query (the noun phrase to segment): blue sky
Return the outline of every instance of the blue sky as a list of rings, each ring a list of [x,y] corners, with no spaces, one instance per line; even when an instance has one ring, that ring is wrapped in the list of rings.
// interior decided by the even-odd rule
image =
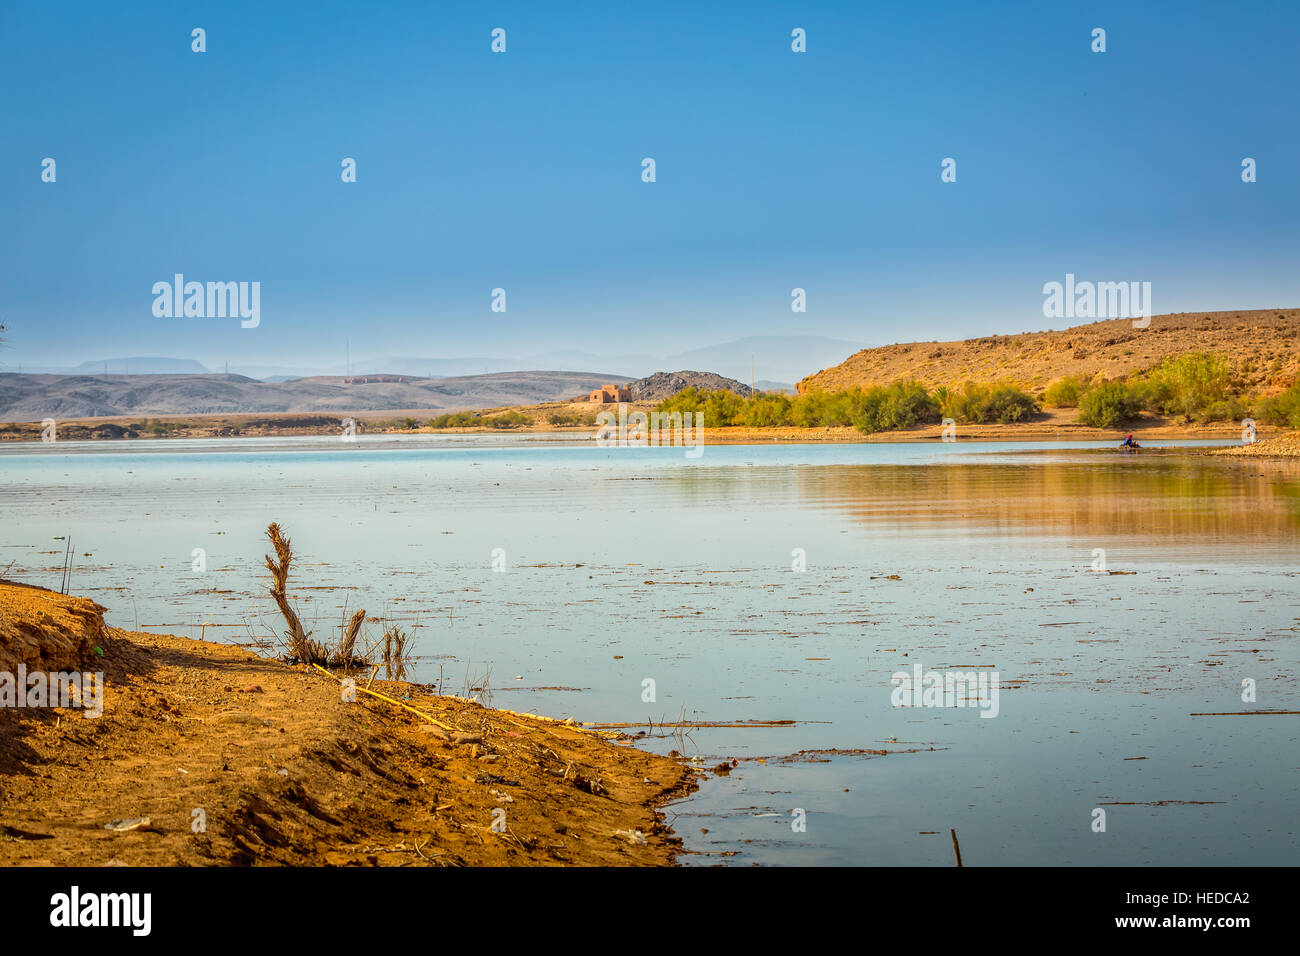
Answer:
[[[0,315],[11,329],[0,362],[55,365],[121,355],[174,355],[210,364],[339,362],[347,339],[353,355],[517,355],[572,347],[599,354],[681,351],[746,335],[824,335],[869,342],[943,339],[1044,328],[1042,284],[1075,273],[1080,279],[1151,281],[1155,312],[1281,307],[1300,304],[1300,90],[1294,67],[1300,4],[1219,4],[721,3],[699,4],[172,3],[0,5]],[[178,272],[198,281],[260,281],[261,326],[250,330],[229,319],[154,318],[151,285]],[[790,312],[790,289],[807,289],[807,313]],[[357,159],[357,183],[340,182],[341,158]],[[492,28],[507,29],[507,53],[490,53]],[[1258,183],[1241,183],[1240,161],[1257,159]],[[1107,29],[1107,53],[1090,52],[1092,28]],[[957,159],[957,183],[940,182],[942,158]],[[492,288],[506,288],[507,313],[489,311]],[[191,28],[207,30],[207,53],[191,53]],[[806,29],[808,53],[790,51],[792,28]],[[41,183],[41,160],[56,158],[57,182]],[[657,183],[641,182],[641,159],[656,159]]]

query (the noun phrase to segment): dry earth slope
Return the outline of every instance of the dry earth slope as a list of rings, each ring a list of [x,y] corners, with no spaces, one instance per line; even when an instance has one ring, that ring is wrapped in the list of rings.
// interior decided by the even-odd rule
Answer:
[[[812,374],[797,384],[800,393],[810,388],[830,391],[915,379],[929,386],[959,386],[967,380],[979,382],[1009,381],[1034,391],[1065,375],[1118,377],[1157,365],[1164,357],[1198,349],[1226,353],[1246,389],[1270,390],[1290,385],[1300,371],[1300,309],[1254,311],[1154,315],[1148,328],[1134,328],[1131,319],[1106,320],[1063,330],[992,336],[961,341],[904,343],[859,351],[834,367]]]

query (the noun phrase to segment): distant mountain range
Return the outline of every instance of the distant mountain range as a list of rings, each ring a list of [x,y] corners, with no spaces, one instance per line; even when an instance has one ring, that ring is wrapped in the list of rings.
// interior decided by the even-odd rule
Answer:
[[[108,359],[84,362],[74,368],[65,370],[66,374],[86,375],[109,374],[125,375],[130,374],[207,374],[211,371],[198,362],[193,360],[156,357],[132,357],[120,359]]]
[[[837,363],[864,347],[862,343],[817,336],[753,336],[719,344],[663,355],[640,353],[609,356],[574,350],[553,351],[519,358],[386,356],[323,367],[236,364],[227,369],[209,369],[194,360],[159,357],[122,357],[87,361],[73,367],[22,367],[21,371],[34,374],[113,375],[140,375],[211,374],[225,371],[268,383],[321,376],[389,374],[413,376],[421,379],[476,376],[543,369],[603,368],[625,378],[639,378],[667,369],[705,369],[747,384],[753,375],[759,388],[788,388],[791,383]],[[3,371],[18,371],[17,365],[7,364]]]
[[[615,374],[554,371],[525,371],[426,380],[343,383],[342,376],[315,377],[273,384],[234,374],[189,374],[105,376],[0,373],[0,422],[23,422],[123,416],[165,416],[250,413],[400,411],[456,411],[556,401],[587,393],[605,384],[623,384],[629,379]]]

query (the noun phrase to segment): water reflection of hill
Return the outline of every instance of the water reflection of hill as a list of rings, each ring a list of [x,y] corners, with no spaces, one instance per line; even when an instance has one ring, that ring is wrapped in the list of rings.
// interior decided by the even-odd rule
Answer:
[[[1035,462],[1028,458],[1024,464],[846,465],[711,470],[685,474],[671,485],[698,504],[725,498],[778,507],[795,496],[802,503],[847,513],[860,522],[928,534],[997,533],[1135,537],[1150,545],[1196,542],[1286,544],[1300,538],[1300,469],[1265,471],[1211,459],[1156,459],[1083,462]]]
[[[862,521],[1045,533],[1135,535],[1158,543],[1172,540],[1294,540],[1300,530],[1300,476],[1286,476],[1198,461],[1156,461],[1148,462],[1007,465],[798,469],[799,494],[830,507],[844,509]]]

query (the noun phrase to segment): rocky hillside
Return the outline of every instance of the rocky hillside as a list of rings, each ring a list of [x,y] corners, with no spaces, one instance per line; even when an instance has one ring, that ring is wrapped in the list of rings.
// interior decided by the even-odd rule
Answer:
[[[713,373],[684,370],[673,373],[659,372],[647,377],[627,383],[631,400],[640,402],[659,401],[673,396],[687,388],[694,387],[702,391],[717,391],[728,390],[743,396],[751,394],[751,388],[736,380]]]
[[[1148,369],[1167,357],[1198,349],[1227,353],[1245,389],[1271,390],[1294,383],[1300,370],[1300,309],[1154,315],[1148,328],[1134,328],[1131,319],[1107,320],[1057,331],[992,336],[961,341],[904,343],[859,351],[838,365],[809,376],[796,385],[800,393],[810,388],[829,391],[915,379],[929,386],[957,386],[966,381],[986,382],[1008,380],[1030,390],[1041,389],[1058,377],[1072,375],[1117,377]]]

